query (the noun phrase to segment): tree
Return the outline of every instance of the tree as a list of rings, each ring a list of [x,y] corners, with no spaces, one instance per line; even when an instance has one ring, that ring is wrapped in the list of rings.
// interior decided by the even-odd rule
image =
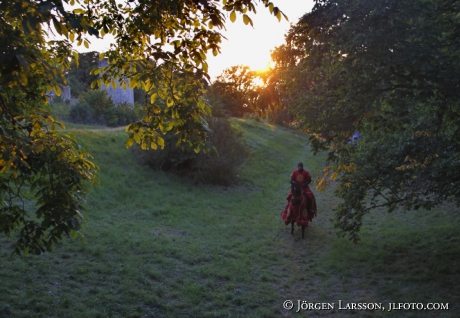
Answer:
[[[137,142],[144,148],[164,147],[163,133],[169,132],[179,134],[178,142],[192,145],[196,151],[203,149],[207,128],[203,116],[211,111],[201,98],[204,88],[203,78],[207,77],[206,52],[211,51],[217,55],[222,37],[218,30],[222,28],[226,18],[223,12],[229,12],[232,21],[241,13],[245,24],[253,24],[247,13],[256,11],[254,0],[225,1],[188,0],[170,1],[142,0],[124,2],[107,0],[20,0],[0,2],[0,125],[0,233],[17,236],[16,253],[31,252],[38,254],[50,249],[65,234],[78,237],[82,219],[81,211],[88,184],[96,181],[95,175],[97,168],[90,160],[90,155],[83,151],[75,140],[58,132],[56,126],[64,126],[56,122],[48,112],[46,93],[52,89],[59,93],[61,83],[67,83],[63,73],[70,68],[69,57],[73,55],[78,65],[78,55],[70,45],[74,43],[90,48],[90,36],[102,37],[107,34],[113,34],[115,42],[108,51],[100,54],[99,58],[108,58],[109,65],[102,69],[93,70],[92,74],[101,82],[114,85],[118,79],[124,85],[130,84],[134,88],[141,88],[149,94],[151,101],[146,107],[144,118],[128,126],[129,137],[127,147]],[[280,20],[283,14],[269,0],[260,0]],[[161,99],[167,107],[160,110],[154,102]],[[61,40],[47,40],[52,33],[60,34]]]
[[[258,96],[258,92],[254,83],[255,74],[248,66],[238,65],[225,69],[212,84],[210,89],[211,95],[218,98],[223,105],[224,109],[232,116],[241,117],[246,113],[251,113],[255,111],[255,107]]]
[[[99,57],[99,52],[92,51],[94,52],[78,53],[78,57],[73,59],[70,66],[70,69],[67,73],[66,79],[68,84],[71,88],[72,95],[77,99],[80,95],[80,94],[90,89],[92,82],[97,81],[97,76],[90,74],[92,70],[98,67]]]
[[[303,128],[310,133],[314,151],[329,149],[328,165],[317,180],[317,187],[323,189],[333,181],[339,182],[335,193],[344,200],[335,210],[335,225],[356,242],[363,216],[375,209],[385,207],[390,211],[397,209],[409,210],[423,208],[430,209],[447,200],[460,204],[460,90],[460,41],[459,17],[460,1],[436,0],[431,1],[417,0],[321,0],[316,2],[314,9],[290,29],[285,47],[291,51],[284,63],[295,66],[286,68],[282,82],[292,99],[292,110],[303,123]],[[358,130],[363,137],[356,143],[346,142]]]

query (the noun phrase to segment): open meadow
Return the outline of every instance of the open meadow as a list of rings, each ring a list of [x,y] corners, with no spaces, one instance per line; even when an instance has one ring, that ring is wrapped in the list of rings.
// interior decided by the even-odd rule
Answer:
[[[299,227],[292,236],[280,217],[289,188],[289,175],[301,160],[314,178],[324,165],[324,156],[314,156],[310,151],[307,135],[289,129],[252,120],[235,120],[231,122],[242,130],[251,150],[251,156],[240,170],[238,183],[231,186],[196,185],[178,176],[152,170],[139,164],[131,151],[125,147],[126,133],[122,130],[69,125],[68,129],[93,156],[100,169],[100,186],[92,186],[85,215],[84,241],[67,238],[51,253],[25,257],[11,256],[13,246],[4,236],[0,237],[0,317],[267,317],[460,317],[460,226],[459,209],[449,204],[431,211],[375,213],[367,217],[361,232],[362,241],[357,245],[338,237],[332,223],[333,209],[338,202],[331,191],[324,193],[315,192],[318,206],[318,216],[306,231],[306,239],[302,241]],[[389,303],[448,303],[448,310],[395,310],[388,313]],[[382,303],[382,310],[346,310],[338,307],[352,303]],[[326,309],[298,310],[299,300],[310,304],[325,303]],[[292,300],[294,308],[290,311],[283,308],[285,300]]]

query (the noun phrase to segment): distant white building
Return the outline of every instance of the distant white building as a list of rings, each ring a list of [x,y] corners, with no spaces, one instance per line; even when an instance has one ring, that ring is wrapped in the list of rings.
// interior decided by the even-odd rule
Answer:
[[[108,94],[112,99],[115,105],[117,105],[121,103],[127,103],[131,105],[134,105],[134,93],[133,89],[129,88],[129,84],[125,91],[121,85],[119,85],[118,79],[116,82],[116,86],[115,90],[112,86],[106,86],[102,84],[100,89],[105,90],[106,90]],[[108,61],[107,58],[106,58],[99,62],[99,67],[104,67],[108,65]]]

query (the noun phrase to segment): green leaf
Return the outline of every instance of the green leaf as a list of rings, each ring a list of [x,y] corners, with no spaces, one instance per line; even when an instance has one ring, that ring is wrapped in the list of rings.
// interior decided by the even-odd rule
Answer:
[[[78,235],[78,232],[73,230],[71,230],[70,233],[70,235],[72,239],[76,239]]]

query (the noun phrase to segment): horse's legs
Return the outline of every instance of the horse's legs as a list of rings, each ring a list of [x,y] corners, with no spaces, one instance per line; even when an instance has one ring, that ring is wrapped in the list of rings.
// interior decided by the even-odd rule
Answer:
[[[294,232],[294,222],[292,219],[291,224],[291,234],[295,233]]]
[[[304,239],[305,227],[305,225],[302,225],[302,239]]]

